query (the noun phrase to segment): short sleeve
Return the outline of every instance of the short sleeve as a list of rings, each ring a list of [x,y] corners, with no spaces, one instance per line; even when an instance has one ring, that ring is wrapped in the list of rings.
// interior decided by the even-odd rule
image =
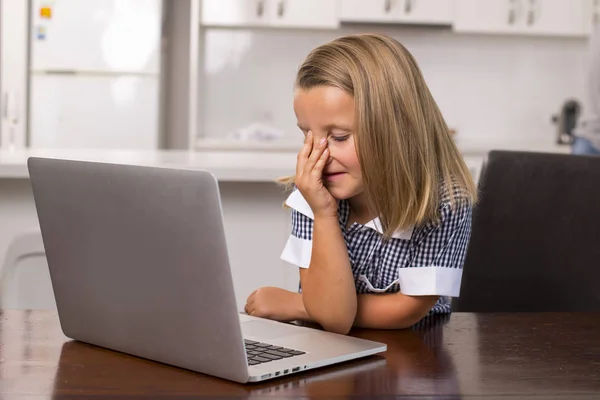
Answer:
[[[311,259],[312,245],[313,219],[293,208],[291,212],[292,226],[291,233],[284,248],[281,259],[299,267],[308,268]]]
[[[442,207],[440,222],[426,227],[422,231],[415,239],[415,243],[411,248],[409,262],[398,270],[398,278],[401,292],[407,295],[433,295],[458,297],[460,289],[464,261],[471,233],[472,209],[471,203],[458,203],[453,209],[448,203]]]

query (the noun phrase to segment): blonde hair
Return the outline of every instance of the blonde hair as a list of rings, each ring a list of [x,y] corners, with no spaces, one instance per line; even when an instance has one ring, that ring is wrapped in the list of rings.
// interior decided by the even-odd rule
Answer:
[[[354,97],[356,121],[355,143],[368,202],[381,221],[384,237],[389,238],[395,230],[439,220],[439,206],[442,198],[449,198],[452,205],[466,201],[474,205],[477,199],[476,185],[460,153],[414,58],[402,44],[387,36],[375,34],[361,34],[341,37],[314,49],[307,57],[299,69],[295,83],[297,89],[306,90],[319,86],[331,86],[339,88]],[[292,177],[287,182],[294,182]]]

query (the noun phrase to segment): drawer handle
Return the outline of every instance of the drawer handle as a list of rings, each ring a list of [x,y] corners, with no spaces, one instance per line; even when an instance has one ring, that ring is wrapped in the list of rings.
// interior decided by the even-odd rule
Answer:
[[[406,0],[405,7],[405,13],[410,13],[412,11],[414,4],[413,5],[413,0]]]
[[[509,0],[510,6],[508,13],[508,23],[509,25],[513,25],[515,23],[516,15],[516,0]]]
[[[513,9],[509,11],[508,23],[511,25],[513,25],[515,21],[515,10]]]
[[[387,14],[388,13],[391,11],[392,5],[392,0],[385,0],[384,6],[384,10]]]
[[[527,19],[528,25],[533,25],[535,21],[536,14],[535,11],[536,1],[534,0],[530,0],[530,7],[531,7],[528,13],[528,21]]]
[[[257,2],[257,6],[256,13],[258,17],[262,17],[264,13],[264,0],[260,0]]]
[[[283,17],[283,16],[285,12],[285,2],[286,1],[282,0],[278,3],[278,10],[277,12],[279,17]]]

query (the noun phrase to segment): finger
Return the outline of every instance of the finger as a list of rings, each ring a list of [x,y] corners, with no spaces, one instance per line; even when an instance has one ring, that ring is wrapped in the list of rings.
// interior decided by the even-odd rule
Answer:
[[[247,299],[245,304],[245,308],[244,308],[247,313],[248,311],[248,307],[251,303],[253,299],[252,298],[253,294],[251,294]]]
[[[253,303],[255,299],[256,291],[255,289],[248,297],[246,301],[246,306],[247,306]]]
[[[252,304],[255,300],[257,290],[256,292],[256,290],[252,292],[249,296],[247,300],[248,305],[249,304]]]
[[[322,176],[323,170],[325,165],[326,165],[329,155],[329,149],[325,148],[322,153],[321,157],[319,158],[315,164],[314,168],[312,169],[311,173],[319,178]]]
[[[251,315],[255,308],[255,303],[253,298],[252,300],[247,302],[245,308],[247,314]]]
[[[303,172],[306,161],[311,153],[313,146],[313,136],[312,131],[308,131],[308,132],[305,138],[304,143],[297,157],[297,168],[296,172],[298,176]]]
[[[319,160],[327,146],[327,142],[326,138],[321,138],[314,148],[306,163],[304,171],[309,173],[313,169],[315,164]]]

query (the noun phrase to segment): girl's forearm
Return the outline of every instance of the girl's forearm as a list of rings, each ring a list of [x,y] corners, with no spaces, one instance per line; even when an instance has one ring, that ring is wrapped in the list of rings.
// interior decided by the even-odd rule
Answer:
[[[352,326],[357,312],[357,301],[355,285],[347,250],[338,219],[332,218],[315,218],[313,227],[312,254],[309,268],[301,271],[301,280],[304,306],[310,318],[321,325],[325,330],[346,334]]]

